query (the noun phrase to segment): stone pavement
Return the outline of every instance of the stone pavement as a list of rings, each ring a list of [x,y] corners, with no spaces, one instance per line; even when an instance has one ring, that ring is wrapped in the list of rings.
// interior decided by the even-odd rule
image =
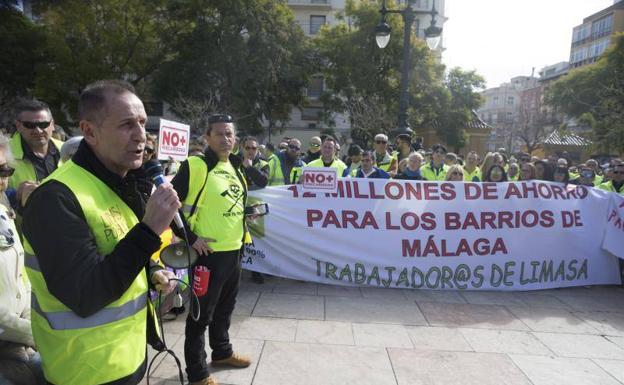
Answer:
[[[440,385],[455,384],[496,385],[503,384],[565,385],[624,384],[624,289],[617,287],[568,288],[533,292],[472,292],[353,288],[315,284],[269,277],[264,285],[253,284],[245,271],[230,332],[235,350],[254,358],[251,367],[244,369],[215,369],[213,374],[221,385],[336,385],[357,384]],[[159,362],[149,383],[164,385],[179,384],[174,360],[169,357]],[[178,320],[165,323],[167,341],[183,363],[184,317],[180,316]]]

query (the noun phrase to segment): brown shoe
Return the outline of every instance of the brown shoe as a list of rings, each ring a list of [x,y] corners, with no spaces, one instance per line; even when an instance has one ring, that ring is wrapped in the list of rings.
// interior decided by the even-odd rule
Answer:
[[[218,384],[214,378],[210,376],[196,382],[191,382],[190,385],[218,385]]]
[[[218,360],[213,360],[212,363],[214,365],[225,365],[235,367],[242,368],[250,366],[251,362],[251,358],[234,353],[230,357],[224,359]]]

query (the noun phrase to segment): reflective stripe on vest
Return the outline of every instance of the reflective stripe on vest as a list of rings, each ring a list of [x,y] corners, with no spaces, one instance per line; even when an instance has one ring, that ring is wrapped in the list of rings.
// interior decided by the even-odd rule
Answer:
[[[56,384],[81,385],[100,384],[114,381],[132,374],[141,366],[145,359],[147,336],[148,305],[147,300],[148,283],[145,269],[141,269],[126,291],[114,301],[88,317],[81,317],[50,293],[36,253],[29,244],[28,239],[24,239],[25,265],[32,289],[32,309],[31,326],[37,349],[41,355],[44,374],[47,381]],[[44,181],[55,180],[68,187],[78,202],[100,255],[108,255],[126,235],[130,229],[138,223],[138,218],[116,193],[97,177],[70,160]],[[70,278],[80,280],[80,276]]]
[[[118,321],[131,316],[137,313],[146,307],[147,303],[147,295],[142,295],[117,307],[105,308],[86,318],[83,318],[71,311],[46,312],[42,311],[35,295],[31,295],[31,302],[32,310],[36,312],[48,321],[52,329],[57,330],[64,330],[88,328],[100,326]]]

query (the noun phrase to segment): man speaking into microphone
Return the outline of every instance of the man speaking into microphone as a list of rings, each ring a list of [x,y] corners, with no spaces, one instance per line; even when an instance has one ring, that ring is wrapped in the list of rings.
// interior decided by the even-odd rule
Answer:
[[[152,185],[140,168],[146,141],[145,126],[147,118],[143,104],[129,84],[117,81],[99,81],[86,87],[80,96],[79,109],[80,128],[84,138],[72,159],[47,178],[28,199],[23,218],[25,264],[32,287],[32,326],[35,344],[41,355],[46,380],[53,384],[138,384],[146,371],[146,342],[158,343],[152,308],[148,298],[148,283],[166,293],[176,288],[173,273],[150,266],[150,257],[161,245],[159,234],[168,228],[181,204],[171,184],[161,184],[150,197]]]

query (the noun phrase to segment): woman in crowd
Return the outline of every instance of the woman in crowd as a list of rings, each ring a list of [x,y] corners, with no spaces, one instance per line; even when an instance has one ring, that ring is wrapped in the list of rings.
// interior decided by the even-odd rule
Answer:
[[[518,180],[521,181],[525,181],[532,180],[536,179],[536,173],[535,166],[531,163],[523,163],[520,168],[520,175]]]
[[[25,384],[44,384],[39,355],[33,350],[34,342],[31,327],[30,315],[31,311],[30,306],[31,288],[24,269],[24,252],[14,222],[15,215],[11,209],[5,194],[9,178],[15,170],[10,165],[12,157],[9,145],[9,140],[4,134],[0,134],[0,331],[0,384],[18,385]]]
[[[567,167],[565,166],[558,166],[555,170],[553,176],[553,178],[554,182],[561,183],[566,185],[569,183],[570,179],[570,175]]]
[[[395,179],[412,180],[427,180],[420,174],[420,168],[424,160],[423,156],[419,152],[415,152],[410,154],[407,160],[406,166],[404,171],[396,176]]]
[[[508,180],[511,181],[517,181],[519,176],[520,170],[518,163],[514,162],[513,162],[509,164],[508,176]]]
[[[458,165],[452,165],[448,170],[446,176],[446,181],[452,181],[463,182],[464,180],[463,170],[462,166]]]
[[[507,174],[504,169],[505,168],[501,165],[493,165],[487,172],[485,176],[483,181],[486,182],[506,182],[508,181]]]
[[[534,163],[534,165],[536,173],[536,177],[535,179],[547,181],[551,181],[553,180],[552,169],[549,164],[545,161],[541,160],[539,160]]]

